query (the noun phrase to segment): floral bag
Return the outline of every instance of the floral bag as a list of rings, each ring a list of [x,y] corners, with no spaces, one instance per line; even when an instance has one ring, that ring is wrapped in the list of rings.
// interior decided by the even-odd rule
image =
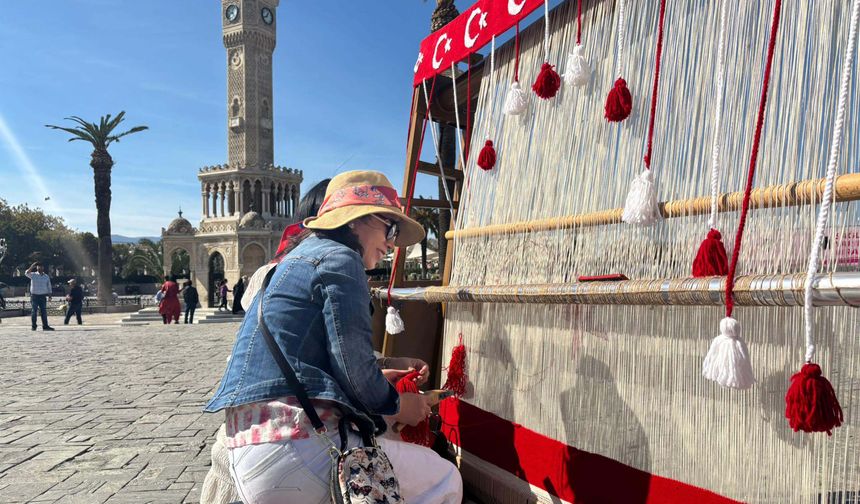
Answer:
[[[366,422],[356,418],[350,419],[357,426],[365,445],[347,450],[347,418],[342,419],[340,427],[341,447],[337,447],[326,434],[327,430],[311,403],[304,386],[298,379],[294,371],[280,348],[275,341],[263,319],[263,295],[276,269],[272,268],[266,276],[259,292],[258,313],[258,326],[272,355],[295,394],[318,436],[329,444],[329,454],[332,460],[331,482],[330,486],[332,503],[341,504],[406,504],[400,493],[400,487],[392,466],[386,454],[377,444],[373,434],[373,427]]]

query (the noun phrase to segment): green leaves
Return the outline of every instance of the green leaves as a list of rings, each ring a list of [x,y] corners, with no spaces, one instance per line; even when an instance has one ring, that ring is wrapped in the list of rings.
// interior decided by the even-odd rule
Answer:
[[[78,126],[72,128],[53,125],[45,125],[46,127],[67,132],[73,136],[68,141],[80,140],[89,142],[95,151],[106,151],[110,144],[127,135],[147,130],[149,126],[137,126],[121,133],[115,134],[114,131],[124,119],[125,111],[122,111],[114,117],[110,114],[101,117],[98,124],[89,122],[78,116],[72,116],[64,118],[69,121],[75,122]]]

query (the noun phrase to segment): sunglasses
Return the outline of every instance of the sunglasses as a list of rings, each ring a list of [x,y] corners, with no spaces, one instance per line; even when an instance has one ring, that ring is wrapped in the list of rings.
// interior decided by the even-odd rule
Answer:
[[[373,214],[369,215],[386,225],[386,241],[395,241],[399,234],[399,225],[395,220],[394,222],[384,219]]]

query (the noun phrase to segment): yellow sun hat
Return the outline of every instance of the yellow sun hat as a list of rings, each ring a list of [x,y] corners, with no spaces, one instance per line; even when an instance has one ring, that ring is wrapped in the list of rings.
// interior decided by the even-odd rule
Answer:
[[[394,245],[401,247],[412,245],[422,240],[425,235],[425,230],[418,222],[405,215],[396,190],[382,173],[374,171],[348,171],[333,177],[328,185],[323,202],[316,216],[305,219],[303,223],[305,227],[310,229],[329,230],[343,226],[356,219],[373,214],[396,221],[400,229]]]

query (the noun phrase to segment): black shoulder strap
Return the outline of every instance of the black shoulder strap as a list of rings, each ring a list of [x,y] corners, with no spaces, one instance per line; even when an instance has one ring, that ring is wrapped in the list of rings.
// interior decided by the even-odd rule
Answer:
[[[311,403],[306,391],[305,387],[298,379],[292,367],[283,352],[274,339],[267,326],[264,320],[263,313],[263,306],[265,290],[269,284],[272,277],[276,270],[274,266],[267,274],[258,295],[259,296],[258,311],[258,326],[274,359],[281,370],[291,388],[293,389],[298,400],[315,430],[320,431],[324,430],[324,425]]]

